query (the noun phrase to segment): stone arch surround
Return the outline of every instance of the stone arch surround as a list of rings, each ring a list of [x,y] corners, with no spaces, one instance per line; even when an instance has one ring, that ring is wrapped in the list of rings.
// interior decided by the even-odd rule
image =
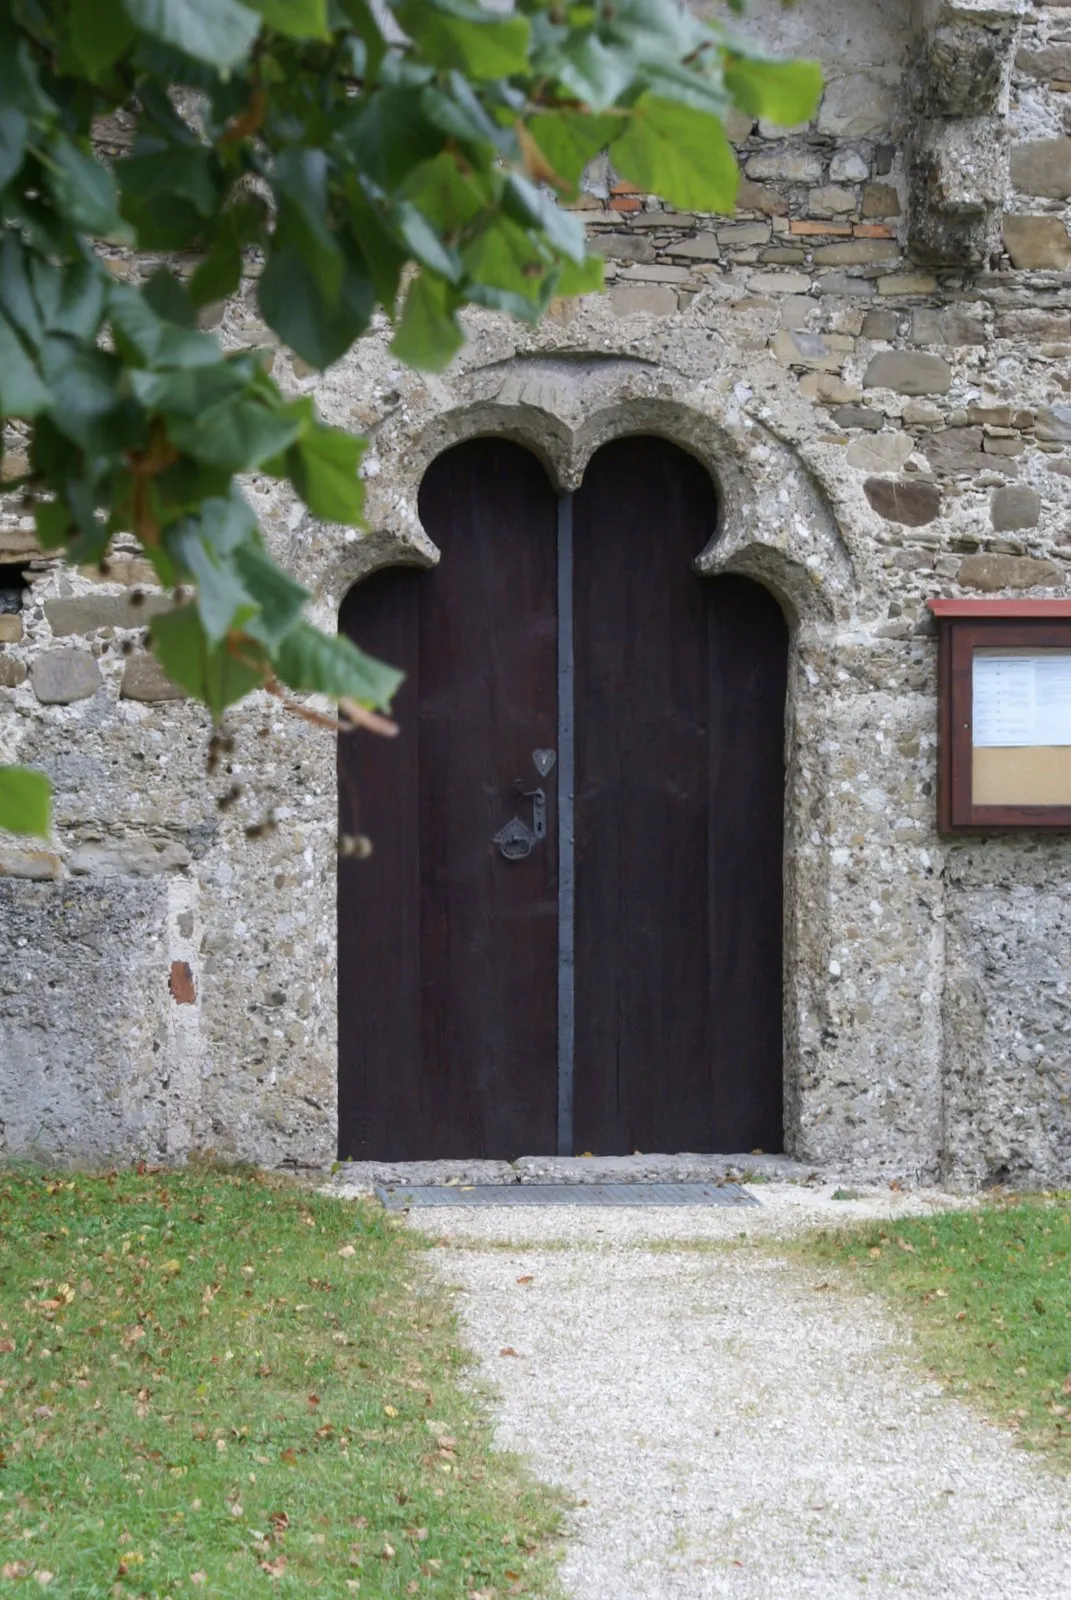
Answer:
[[[374,571],[393,565],[436,566],[441,554],[421,525],[416,507],[420,481],[431,462],[446,449],[475,436],[494,435],[517,441],[538,457],[559,494],[577,488],[594,453],[613,439],[639,433],[662,436],[702,461],[718,489],[719,523],[695,564],[705,577],[732,572],[762,583],[777,599],[790,626],[789,680],[786,707],[784,1006],[785,1143],[789,1153],[806,1155],[804,1095],[814,1018],[824,1013],[824,975],[831,959],[828,924],[807,933],[814,906],[827,904],[831,891],[828,852],[808,850],[807,839],[828,799],[829,785],[823,781],[815,675],[802,667],[801,642],[828,638],[855,609],[857,574],[827,496],[792,444],[737,414],[732,397],[720,413],[700,407],[695,394],[678,399],[667,369],[619,357],[562,359],[551,357],[494,363],[497,391],[493,397],[464,394],[479,385],[470,379],[442,397],[443,403],[413,430],[410,419],[387,423],[375,436],[379,462],[405,465],[389,479],[389,498],[374,488],[371,501],[384,505],[384,521],[348,552],[348,572],[336,568],[328,582],[338,597]]]

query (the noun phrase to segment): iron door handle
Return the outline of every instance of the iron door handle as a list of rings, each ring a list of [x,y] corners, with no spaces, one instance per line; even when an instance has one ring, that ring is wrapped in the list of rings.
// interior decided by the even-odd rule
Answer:
[[[535,845],[546,838],[546,793],[541,787],[531,791],[522,791],[525,797],[533,800],[531,828],[521,817],[511,818],[494,836],[492,841],[498,848],[501,855],[508,860],[523,860],[530,854]]]

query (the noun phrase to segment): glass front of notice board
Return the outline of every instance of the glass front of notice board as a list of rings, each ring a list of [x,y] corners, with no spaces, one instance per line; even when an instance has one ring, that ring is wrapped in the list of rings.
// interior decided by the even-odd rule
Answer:
[[[972,657],[972,797],[974,806],[1071,806],[1071,649],[1004,648],[975,648]]]

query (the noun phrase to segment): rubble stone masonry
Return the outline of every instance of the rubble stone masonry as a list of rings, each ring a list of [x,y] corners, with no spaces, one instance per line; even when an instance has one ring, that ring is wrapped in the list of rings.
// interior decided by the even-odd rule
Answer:
[[[760,0],[745,24],[775,48],[822,56],[828,83],[814,123],[787,131],[735,117],[730,128],[743,173],[735,216],[678,214],[595,165],[580,201],[593,245],[606,258],[606,294],[558,304],[537,331],[485,312],[468,315],[469,345],[444,377],[413,375],[392,359],[385,324],[322,377],[280,352],[255,311],[255,278],[212,318],[228,347],[259,347],[288,391],[313,394],[329,421],[370,434],[368,532],[321,524],[268,478],[249,485],[273,549],[313,590],[316,620],[331,627],[348,586],[381,563],[438,559],[416,516],[424,467],[451,442],[494,431],[528,443],[561,489],[575,488],[594,449],[623,432],[657,431],[700,456],[719,483],[724,513],[702,568],[756,576],[778,595],[794,628],[786,741],[786,1147],[802,1160],[857,1173],[962,1184],[1066,1181],[1071,1170],[1071,840],[1031,834],[941,840],[935,830],[935,635],[924,604],[931,596],[1065,596],[1071,559],[1071,24],[1070,0],[803,0],[792,12]],[[336,1154],[335,755],[330,738],[258,696],[228,717],[235,748],[206,776],[209,717],[171,686],[142,647],[142,629],[166,598],[137,548],[118,548],[105,578],[43,556],[14,505],[0,528],[0,757],[43,765],[57,786],[54,849],[0,840],[0,1153],[81,1161],[133,1155],[177,1160],[196,1149],[273,1165],[322,1166]],[[28,576],[18,609],[3,610],[4,575]],[[135,277],[154,265],[116,257],[115,273]],[[245,835],[274,805],[277,831]],[[216,804],[234,783],[244,791],[231,807]]]

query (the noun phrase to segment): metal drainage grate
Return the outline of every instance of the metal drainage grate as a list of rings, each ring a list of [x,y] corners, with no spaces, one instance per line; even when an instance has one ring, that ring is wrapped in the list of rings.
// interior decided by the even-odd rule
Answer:
[[[375,1194],[387,1209],[394,1211],[419,1207],[458,1207],[583,1205],[588,1206],[639,1207],[754,1205],[760,1203],[736,1184],[672,1183],[627,1183],[543,1184],[512,1183],[475,1185],[420,1186],[376,1185]]]

